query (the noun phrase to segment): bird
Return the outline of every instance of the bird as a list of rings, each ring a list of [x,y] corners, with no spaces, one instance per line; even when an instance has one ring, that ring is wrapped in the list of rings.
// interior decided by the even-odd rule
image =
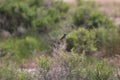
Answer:
[[[60,41],[64,41],[62,40],[65,39],[67,35],[68,34],[64,34],[60,39]]]

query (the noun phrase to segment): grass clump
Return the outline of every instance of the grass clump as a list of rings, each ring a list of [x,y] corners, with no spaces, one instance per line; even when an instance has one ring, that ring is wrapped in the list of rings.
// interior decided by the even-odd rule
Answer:
[[[96,30],[97,44],[98,49],[101,50],[106,51],[107,54],[111,56],[112,55],[120,54],[120,37],[119,36],[120,34],[118,30],[120,29],[115,28],[117,29],[105,29],[101,28]]]

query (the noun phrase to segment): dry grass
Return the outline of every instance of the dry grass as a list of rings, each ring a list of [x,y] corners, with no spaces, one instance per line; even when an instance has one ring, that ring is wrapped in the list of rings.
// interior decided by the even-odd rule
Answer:
[[[110,17],[110,19],[112,19],[118,27],[119,25],[120,27],[120,9],[119,11],[120,7],[120,0],[95,0],[96,3],[100,5],[99,9],[100,7],[100,9],[104,14],[106,16]],[[109,62],[108,63],[117,67],[120,67],[120,56],[114,56],[116,57],[111,57],[109,58]],[[98,55],[97,55],[97,56],[101,57]]]
[[[63,0],[64,2],[71,3],[75,3],[77,1],[75,0]]]
[[[112,19],[118,27],[120,24],[120,10],[119,12],[120,6],[120,0],[95,0],[96,3],[100,5],[99,9],[100,7],[100,9],[105,15],[106,16],[110,17],[110,19]]]

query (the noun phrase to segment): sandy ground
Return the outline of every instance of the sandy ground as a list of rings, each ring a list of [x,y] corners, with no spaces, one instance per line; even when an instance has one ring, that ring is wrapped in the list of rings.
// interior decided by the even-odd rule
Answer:
[[[76,0],[63,0],[64,2],[71,3],[76,3]]]

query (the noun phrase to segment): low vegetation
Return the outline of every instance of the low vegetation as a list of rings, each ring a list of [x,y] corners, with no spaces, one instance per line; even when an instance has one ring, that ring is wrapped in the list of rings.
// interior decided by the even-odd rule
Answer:
[[[120,56],[120,28],[116,26],[109,18],[105,16],[98,10],[98,6],[93,2],[78,0],[77,4],[73,6],[60,0],[56,1],[57,0],[48,1],[50,0],[0,0],[0,80],[120,80],[120,74],[115,70],[119,68],[109,64],[109,58],[117,56]],[[36,63],[37,67],[34,67],[35,71],[33,72],[29,72],[29,66],[26,68],[28,69],[19,67],[26,62],[29,62],[30,59]],[[102,54],[103,51],[106,56],[104,58],[100,59],[93,56],[100,52]],[[65,38],[65,36],[61,36],[67,34]]]
[[[112,29],[107,29],[99,28],[101,29],[97,29],[96,32],[97,42],[97,46],[99,49],[100,50],[107,51],[105,52],[109,54],[107,55],[111,55],[109,56],[118,54],[119,56],[120,52],[120,47],[119,43],[120,45],[119,41],[120,43],[119,39],[120,41],[119,34],[120,36],[119,29],[120,28]]]
[[[39,68],[38,66],[39,70],[34,74],[39,76],[29,76],[31,75],[35,75],[33,74],[29,74],[26,72],[19,72],[15,71],[15,69],[8,67],[10,68],[6,67],[1,69],[0,72],[3,74],[0,74],[0,79],[4,79],[17,80],[15,79],[22,80],[20,79],[25,80],[27,79],[34,80],[38,79],[43,80],[55,79],[58,80],[56,79],[63,80],[74,80],[78,79],[87,80],[110,80],[108,79],[112,80],[116,78],[116,80],[117,80],[117,76],[114,75],[114,71],[115,72],[113,68],[107,64],[106,60],[101,61],[97,59],[93,58],[86,57],[86,56],[82,54],[82,55],[75,54],[71,53],[71,55],[67,54],[64,54],[60,53],[63,55],[54,55],[54,58],[47,57],[43,56],[39,57],[36,61],[37,61]],[[6,72],[7,70],[7,74]],[[13,75],[15,76],[12,76]]]

